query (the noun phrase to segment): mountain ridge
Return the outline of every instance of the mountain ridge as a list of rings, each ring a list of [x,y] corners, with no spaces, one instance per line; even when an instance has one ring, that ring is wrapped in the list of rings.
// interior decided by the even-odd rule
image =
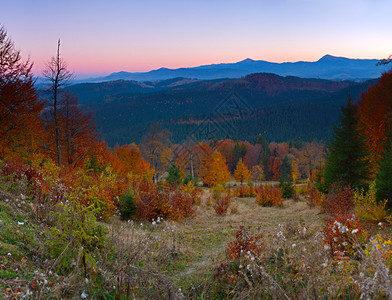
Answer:
[[[233,63],[223,63],[206,65],[202,65],[194,67],[183,67],[174,69],[163,67],[145,72],[133,72],[121,71],[112,73],[108,76],[79,80],[78,83],[87,82],[102,82],[120,80],[149,81],[170,79],[178,77],[182,77],[191,79],[206,80],[225,78],[240,78],[253,73],[273,73],[282,76],[293,76],[305,78],[316,78],[332,80],[346,80],[363,81],[380,77],[385,68],[376,65],[379,59],[357,59],[335,56],[327,54],[314,62],[304,61],[275,63],[263,60],[254,60],[249,58]]]

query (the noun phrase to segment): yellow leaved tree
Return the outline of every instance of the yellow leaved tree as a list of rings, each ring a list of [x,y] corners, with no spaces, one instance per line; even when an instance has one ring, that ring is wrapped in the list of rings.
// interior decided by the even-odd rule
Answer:
[[[250,172],[249,170],[242,161],[242,159],[240,159],[237,164],[236,169],[234,172],[234,176],[236,180],[241,182],[241,185],[245,182],[249,180],[250,176]]]
[[[213,152],[210,158],[205,160],[202,167],[202,177],[204,183],[211,186],[215,186],[219,184],[223,184],[227,183],[230,179],[230,173],[227,166],[225,159],[218,150]]]

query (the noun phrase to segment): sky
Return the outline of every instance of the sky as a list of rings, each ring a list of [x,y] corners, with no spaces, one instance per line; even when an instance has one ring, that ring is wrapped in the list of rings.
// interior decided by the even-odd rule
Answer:
[[[39,76],[47,61],[56,53],[57,39],[61,38],[61,55],[78,78],[105,75],[118,71],[142,72],[163,67],[171,68],[188,67],[216,63],[238,62],[246,58],[276,62],[299,61],[315,61],[327,54],[352,58],[385,58],[392,54],[391,24],[392,0],[202,0],[193,1],[181,0],[106,0],[12,0],[1,0],[0,22],[24,57],[29,56],[34,63],[34,72]]]

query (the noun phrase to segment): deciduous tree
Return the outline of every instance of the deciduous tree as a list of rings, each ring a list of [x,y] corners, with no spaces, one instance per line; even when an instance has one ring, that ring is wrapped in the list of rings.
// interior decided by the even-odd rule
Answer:
[[[303,176],[307,178],[311,183],[313,179],[313,173],[316,169],[321,167],[324,162],[324,148],[322,144],[312,142],[306,144],[301,150],[298,154],[299,166],[301,168]]]
[[[226,162],[224,158],[219,151],[215,150],[209,159],[204,162],[203,167],[205,171],[203,175],[203,179],[204,183],[208,185],[213,186],[220,184],[226,184],[230,179],[230,173],[227,166]]]
[[[31,71],[33,65],[28,61],[22,61],[22,57],[20,51],[16,50],[13,42],[7,37],[7,33],[4,27],[0,27],[0,157],[6,155],[7,152],[12,152],[26,156],[30,155],[34,151],[38,148],[40,143],[39,138],[43,135],[42,126],[42,122],[40,115],[43,108],[43,103],[38,100],[37,92],[34,86],[34,82],[33,75]]]
[[[386,133],[392,129],[392,70],[383,74],[378,83],[372,87],[365,93],[363,95],[358,108],[359,118],[359,124],[366,137],[366,143],[369,149],[371,168],[372,173],[375,174],[380,160],[384,151],[383,147],[384,147],[386,140]]]
[[[114,149],[114,152],[119,159],[123,162],[127,173],[135,171],[136,167],[137,164],[142,157],[138,147],[135,143],[131,143],[133,144],[128,144],[120,146],[116,146]]]
[[[298,182],[296,181],[300,178],[300,174],[299,172],[297,159],[294,156],[293,159],[291,161],[291,175],[293,182]]]
[[[245,182],[249,180],[250,176],[250,172],[249,170],[242,161],[240,158],[237,164],[236,169],[234,172],[234,176],[236,180],[241,182],[241,184],[242,186],[244,181]]]
[[[170,132],[161,128],[159,124],[153,124],[149,129],[146,135],[142,139],[141,145],[140,145],[143,155],[146,159],[153,167],[155,171],[154,180],[157,181],[160,174],[162,174],[167,168],[170,162],[171,150],[171,143],[169,138]]]
[[[78,102],[78,98],[67,92],[60,98],[59,114],[58,117],[58,125],[60,128],[60,149],[62,149],[63,156],[65,159],[65,163],[70,166],[74,166],[83,162],[86,158],[89,151],[93,148],[93,144],[96,142],[97,138],[91,115],[83,112]]]
[[[265,178],[263,164],[261,163],[252,168],[251,171],[252,180],[257,181],[263,181]]]

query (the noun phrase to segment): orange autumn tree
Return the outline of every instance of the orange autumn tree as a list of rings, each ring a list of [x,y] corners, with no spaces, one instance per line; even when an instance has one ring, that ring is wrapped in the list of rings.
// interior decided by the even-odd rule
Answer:
[[[148,131],[142,138],[140,146],[141,152],[143,156],[152,166],[154,170],[154,181],[157,182],[159,178],[168,168],[170,164],[171,152],[171,148],[170,133],[167,129],[162,129],[159,124],[156,123],[151,125]]]
[[[41,142],[39,138],[43,135],[42,122],[40,115],[43,108],[43,103],[38,100],[38,95],[34,85],[33,75],[31,71],[33,64],[28,61],[23,62],[20,51],[16,50],[14,44],[8,37],[5,28],[0,26],[0,158],[12,154],[21,155],[27,158],[38,149]]]
[[[87,157],[88,153],[93,147],[97,140],[97,136],[95,132],[95,129],[91,115],[83,112],[78,102],[78,98],[66,92],[60,102],[61,105],[59,113],[60,134],[60,142],[62,145],[61,149],[63,153],[64,163],[70,166],[81,166]]]
[[[203,180],[205,184],[212,186],[223,184],[227,183],[230,179],[230,173],[227,166],[225,159],[219,151],[215,150],[210,158],[205,160],[202,167],[203,171]]]
[[[136,165],[138,162],[142,157],[138,147],[135,143],[131,143],[133,144],[128,144],[120,146],[115,146],[114,151],[115,155],[122,161],[124,162],[124,165],[128,173],[135,169]]]
[[[269,163],[270,172],[272,175],[272,180],[279,180],[280,176],[280,172],[281,160],[279,157],[271,157]]]
[[[363,95],[358,107],[359,119],[359,125],[365,135],[367,145],[370,151],[370,160],[373,172],[374,174],[378,166],[378,163],[381,158],[383,152],[387,134],[392,128],[391,124],[392,108],[392,70],[383,74],[378,83],[373,86],[365,93]]]
[[[106,166],[111,166],[115,172],[121,176],[125,176],[127,172],[126,168],[123,161],[122,161],[111,151],[106,143],[102,141],[97,141],[94,145],[93,149],[89,153],[88,157],[85,162],[85,166],[88,172],[100,173],[104,170]]]
[[[147,161],[143,158],[142,158],[136,163],[135,168],[132,172],[133,175],[146,181],[152,181],[155,171]]]
[[[242,161],[242,159],[241,158],[237,164],[236,169],[234,172],[234,176],[236,180],[241,182],[241,184],[242,186],[244,181],[248,181],[250,177],[250,172],[249,170]]]
[[[154,169],[151,168],[149,163],[145,161],[140,152],[138,146],[134,143],[130,144],[121,146],[116,146],[114,150],[115,155],[122,161],[126,174],[131,174],[135,176],[146,180],[151,181],[154,174]]]
[[[78,102],[78,98],[65,91],[61,96],[58,97],[56,116],[57,122],[57,126],[59,137],[58,143],[59,147],[57,147],[57,139],[54,139],[52,135],[47,138],[44,148],[47,154],[50,155],[53,160],[58,160],[58,149],[60,150],[60,154],[62,165],[74,167],[79,167],[83,166],[89,154],[96,147],[97,137],[91,115],[83,112]],[[53,106],[49,106],[43,115],[47,132],[55,132],[56,124],[53,115]]]

